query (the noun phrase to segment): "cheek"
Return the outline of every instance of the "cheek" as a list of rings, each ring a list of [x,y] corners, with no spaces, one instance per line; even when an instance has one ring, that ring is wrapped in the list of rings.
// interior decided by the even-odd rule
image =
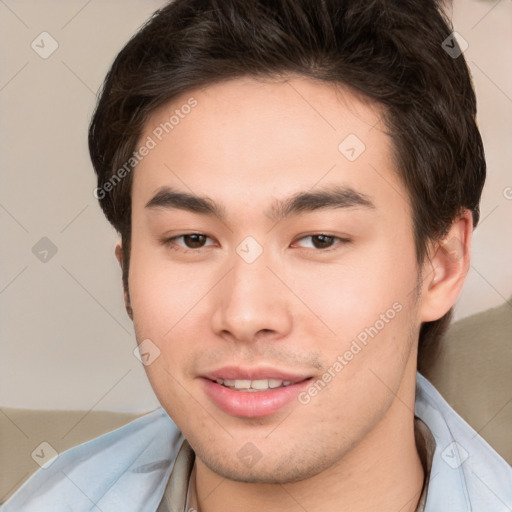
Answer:
[[[194,278],[195,274],[190,272],[184,272],[174,265],[170,265],[157,250],[149,248],[144,244],[139,243],[132,246],[132,255],[130,264],[129,285],[135,334],[138,343],[149,343],[148,348],[155,354],[153,362],[144,366],[147,377],[159,401],[173,417],[180,417],[187,401],[187,393],[182,385],[186,380],[186,369],[190,366],[189,361],[191,354],[191,340],[198,337],[189,327],[197,324],[195,317],[198,308],[194,308],[203,293]]]
[[[141,244],[133,245],[129,277],[129,285],[131,301],[134,314],[134,321],[143,329],[159,339],[169,335],[180,320],[200,297],[202,287],[198,279],[197,272],[184,271],[183,267],[172,265],[163,257],[159,249],[146,248]]]
[[[288,277],[295,285],[294,291],[329,329],[331,335],[337,337],[343,343],[355,336],[366,328],[378,322],[378,327],[382,326],[381,315],[385,315],[384,321],[390,320],[386,325],[386,331],[392,323],[395,329],[401,330],[408,328],[409,322],[402,324],[400,320],[404,317],[410,318],[411,310],[415,304],[415,292],[417,276],[417,269],[414,251],[414,247],[406,247],[402,244],[381,243],[375,244],[349,255],[340,263],[323,265],[315,263],[309,266],[301,265],[289,269]],[[405,314],[396,314],[399,308]],[[308,316],[313,321],[314,315]]]
[[[413,347],[415,320],[417,316],[415,289],[417,270],[414,248],[395,243],[388,244],[382,243],[378,248],[374,246],[345,261],[344,265],[318,266],[314,281],[302,281],[298,293],[302,295],[310,309],[316,313],[330,330],[323,329],[317,318],[310,314],[305,319],[307,337],[316,343],[327,366],[323,370],[326,379],[332,379],[332,385],[327,386],[317,404],[335,403],[347,413],[358,415],[367,405],[370,409],[378,403],[383,407],[392,398],[388,389],[397,389]],[[320,337],[319,332],[328,333]]]

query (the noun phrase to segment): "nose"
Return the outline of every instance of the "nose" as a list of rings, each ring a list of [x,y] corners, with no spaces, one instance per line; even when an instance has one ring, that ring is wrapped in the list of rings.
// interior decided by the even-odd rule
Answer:
[[[239,342],[253,342],[259,339],[278,339],[286,336],[292,329],[292,315],[291,310],[292,304],[290,293],[276,275],[280,272],[274,264],[270,269],[264,252],[256,261],[249,263],[234,254],[232,269],[216,288],[216,295],[214,299],[214,312],[212,316],[212,330],[219,336]]]

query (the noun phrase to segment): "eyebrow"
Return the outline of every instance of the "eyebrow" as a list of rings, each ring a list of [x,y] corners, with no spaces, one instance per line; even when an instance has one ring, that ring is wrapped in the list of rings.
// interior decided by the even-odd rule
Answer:
[[[269,218],[276,222],[296,214],[325,209],[339,209],[361,207],[374,210],[375,206],[369,197],[349,187],[334,185],[313,191],[309,190],[295,193],[288,198],[274,201],[270,208],[266,213]],[[154,196],[147,203],[144,207],[151,210],[166,209],[179,209],[205,215],[216,217],[221,220],[226,221],[226,212],[223,206],[216,203],[211,198],[199,196],[165,186],[160,188]]]

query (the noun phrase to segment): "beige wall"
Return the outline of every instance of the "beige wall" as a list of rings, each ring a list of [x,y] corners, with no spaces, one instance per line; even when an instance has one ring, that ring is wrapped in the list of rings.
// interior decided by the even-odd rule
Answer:
[[[123,307],[119,271],[113,252],[117,236],[104,219],[92,193],[95,178],[87,154],[86,133],[95,100],[95,94],[115,54],[153,10],[164,2],[154,0],[30,1],[7,0],[0,3],[0,37],[2,52],[0,67],[0,160],[2,179],[0,194],[1,263],[0,272],[1,344],[0,369],[0,406],[32,408],[71,408],[143,412],[158,406],[139,362],[133,355],[135,344],[132,327]],[[489,175],[483,197],[481,226],[475,232],[473,266],[465,289],[455,309],[458,319],[502,303],[512,294],[512,69],[509,62],[512,45],[512,2],[504,0],[498,2],[456,1],[454,8],[455,28],[469,44],[465,54],[472,70],[480,105],[479,119],[488,158]],[[31,46],[32,40],[38,53],[50,52],[54,43],[46,36],[38,37],[45,30],[58,44],[58,49],[44,60]],[[32,251],[38,241],[35,252],[49,250],[47,262],[41,262]],[[51,247],[42,238],[48,237],[58,250],[52,257]]]

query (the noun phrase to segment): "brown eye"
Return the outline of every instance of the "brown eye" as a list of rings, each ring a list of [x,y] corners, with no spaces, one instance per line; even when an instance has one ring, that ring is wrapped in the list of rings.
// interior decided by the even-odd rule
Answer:
[[[206,235],[198,233],[188,233],[176,236],[171,238],[162,240],[162,243],[167,247],[171,249],[183,252],[199,252],[200,249],[209,247],[214,244],[206,242],[211,239]]]
[[[350,240],[346,238],[341,238],[337,236],[320,233],[321,234],[313,234],[305,236],[297,240],[296,245],[303,248],[315,249],[327,251],[336,249],[336,246],[341,246],[350,242]]]
[[[318,249],[324,249],[332,246],[333,243],[336,237],[321,234],[319,235],[312,235],[311,238],[314,247]]]
[[[189,234],[187,235],[183,235],[182,237],[185,244],[187,248],[193,248],[191,249],[199,248],[203,247],[206,241],[207,237],[207,236],[200,234]]]

